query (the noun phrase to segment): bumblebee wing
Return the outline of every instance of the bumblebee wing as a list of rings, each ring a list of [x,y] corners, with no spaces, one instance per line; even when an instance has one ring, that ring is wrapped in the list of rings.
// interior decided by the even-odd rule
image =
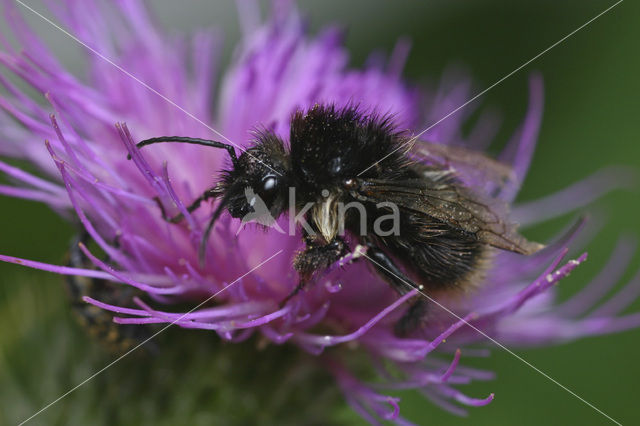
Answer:
[[[419,164],[427,164],[453,172],[466,186],[480,191],[491,198],[497,198],[504,187],[517,182],[517,178],[512,168],[508,165],[487,156],[480,152],[462,147],[439,144],[423,141],[416,141],[408,152],[408,156]]]
[[[356,188],[350,191],[351,195],[360,201],[373,203],[392,202],[401,210],[417,215],[422,215],[427,222],[434,219],[451,227],[473,234],[479,241],[497,248],[527,255],[531,254],[542,248],[541,244],[530,242],[516,232],[516,226],[505,221],[507,207],[494,200],[484,200],[466,188],[452,182],[448,172],[442,171],[438,174],[431,172],[433,176],[422,179],[410,179],[401,181],[369,179],[358,179]]]

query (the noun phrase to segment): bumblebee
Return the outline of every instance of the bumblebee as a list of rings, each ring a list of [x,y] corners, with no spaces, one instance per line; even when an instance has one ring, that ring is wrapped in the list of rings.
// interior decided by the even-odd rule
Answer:
[[[420,141],[417,145],[403,132],[396,130],[390,117],[364,114],[353,107],[338,108],[331,105],[317,105],[306,111],[298,111],[292,116],[288,146],[279,136],[267,130],[258,133],[253,145],[238,157],[233,146],[216,141],[174,136],[157,137],[139,142],[137,148],[161,142],[177,142],[203,145],[227,150],[232,166],[222,172],[220,182],[206,191],[187,208],[191,213],[204,201],[215,198],[219,201],[210,218],[200,246],[200,261],[204,261],[207,241],[217,219],[226,210],[234,219],[254,214],[256,205],[265,206],[271,216],[277,218],[289,209],[289,214],[303,215],[306,221],[303,231],[306,248],[295,257],[293,264],[299,275],[299,284],[283,302],[294,296],[310,282],[315,273],[328,267],[350,251],[354,242],[368,247],[365,258],[377,273],[401,295],[415,288],[427,294],[465,291],[480,281],[494,250],[505,250],[528,256],[541,248],[540,244],[529,242],[517,233],[514,226],[506,221],[506,209],[496,198],[501,188],[514,178],[508,167],[474,151]],[[394,329],[397,335],[408,335],[424,322],[428,309],[428,301],[418,295]],[[398,233],[381,232],[376,226],[383,217],[393,213],[398,215]],[[471,170],[480,175],[481,186],[462,179],[462,170]],[[167,217],[163,210],[163,216],[172,222],[179,222],[183,216]],[[355,209],[340,209],[341,205],[361,206]],[[492,194],[483,189],[485,184],[492,184]]]
[[[118,354],[124,353],[151,336],[151,332],[147,326],[119,324],[114,323],[111,313],[88,303],[82,299],[86,296],[111,304],[119,306],[126,306],[130,304],[133,297],[142,295],[142,293],[128,286],[110,282],[106,280],[81,276],[66,276],[65,281],[67,290],[75,316],[80,324],[88,333],[91,337],[101,342],[108,351]],[[87,244],[90,239],[88,235],[84,235],[74,238],[68,254],[68,266],[84,269],[96,268],[79,248],[79,243]]]

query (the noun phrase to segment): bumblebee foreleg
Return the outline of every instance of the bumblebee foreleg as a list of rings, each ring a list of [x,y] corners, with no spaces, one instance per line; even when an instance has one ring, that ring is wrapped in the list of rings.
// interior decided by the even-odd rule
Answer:
[[[308,244],[304,251],[299,252],[294,261],[294,267],[299,274],[300,280],[295,289],[281,302],[280,306],[284,306],[290,299],[304,289],[316,271],[324,270],[333,264],[348,253],[348,245],[342,238],[337,238],[328,244],[324,245],[319,245],[309,244],[310,240],[306,239]]]
[[[209,200],[209,199],[218,197],[220,195],[220,191],[217,186],[206,190],[203,194],[193,201],[186,209],[190,213],[191,213],[199,208],[202,202]],[[156,203],[160,209],[163,219],[168,222],[173,223],[178,223],[184,219],[184,214],[180,213],[174,216],[168,216],[164,207],[164,206],[158,197],[154,197],[153,199]]]

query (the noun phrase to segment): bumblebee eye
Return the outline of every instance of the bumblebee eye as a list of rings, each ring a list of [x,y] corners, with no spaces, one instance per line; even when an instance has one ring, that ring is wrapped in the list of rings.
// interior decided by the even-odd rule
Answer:
[[[256,189],[258,195],[265,203],[269,208],[276,197],[278,192],[278,186],[279,182],[276,176],[268,175],[263,177],[260,183]]]
[[[272,176],[266,176],[262,181],[262,185],[261,192],[265,194],[269,194],[273,193],[276,188],[278,182],[277,181],[276,177]]]

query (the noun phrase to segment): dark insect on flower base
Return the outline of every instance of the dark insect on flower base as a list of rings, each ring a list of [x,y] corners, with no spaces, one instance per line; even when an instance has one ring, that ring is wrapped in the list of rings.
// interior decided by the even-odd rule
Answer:
[[[150,328],[131,325],[121,325],[113,322],[113,317],[110,313],[85,302],[83,298],[88,297],[103,300],[122,305],[128,305],[134,297],[143,295],[135,288],[122,286],[103,279],[71,275],[66,277],[65,282],[73,310],[78,321],[88,334],[102,343],[106,349],[113,353],[122,354],[130,350],[151,336]],[[79,244],[89,244],[90,238],[84,231],[80,236],[74,238],[69,251],[67,264],[72,268],[93,269],[96,268],[80,249]],[[145,349],[154,348],[152,342]]]
[[[237,157],[233,146],[219,142],[175,136],[151,138],[138,143],[138,147],[163,142],[177,142],[199,144],[228,150],[233,167],[223,171],[221,182],[205,192],[187,208],[190,213],[208,199],[220,198],[217,208],[213,211],[201,243],[200,257],[203,262],[206,243],[216,221],[225,209],[233,218],[242,218],[255,212],[254,204],[259,198],[272,218],[277,218],[290,208],[307,220],[302,234],[307,247],[295,257],[294,266],[299,275],[299,284],[282,303],[286,303],[309,283],[316,272],[324,270],[351,251],[350,241],[367,246],[366,260],[401,296],[414,288],[429,294],[465,290],[479,281],[494,248],[530,255],[542,246],[529,242],[515,232],[515,227],[505,221],[506,208],[496,200],[501,188],[512,178],[508,167],[478,153],[464,149],[421,143],[421,151],[412,150],[410,137],[395,130],[390,117],[362,114],[355,108],[317,105],[305,113],[298,111],[291,120],[290,146],[269,130],[259,133],[254,145]],[[427,299],[419,295],[394,328],[397,335],[406,335],[420,325],[427,313]],[[467,186],[457,177],[456,168],[467,165],[480,169],[494,186],[491,192]],[[398,213],[398,232],[381,232],[374,226],[383,216],[393,213],[394,205]],[[166,220],[177,223],[183,216],[167,217],[162,208]],[[360,204],[360,209],[344,208]],[[295,191],[295,199],[290,198],[290,191]]]

